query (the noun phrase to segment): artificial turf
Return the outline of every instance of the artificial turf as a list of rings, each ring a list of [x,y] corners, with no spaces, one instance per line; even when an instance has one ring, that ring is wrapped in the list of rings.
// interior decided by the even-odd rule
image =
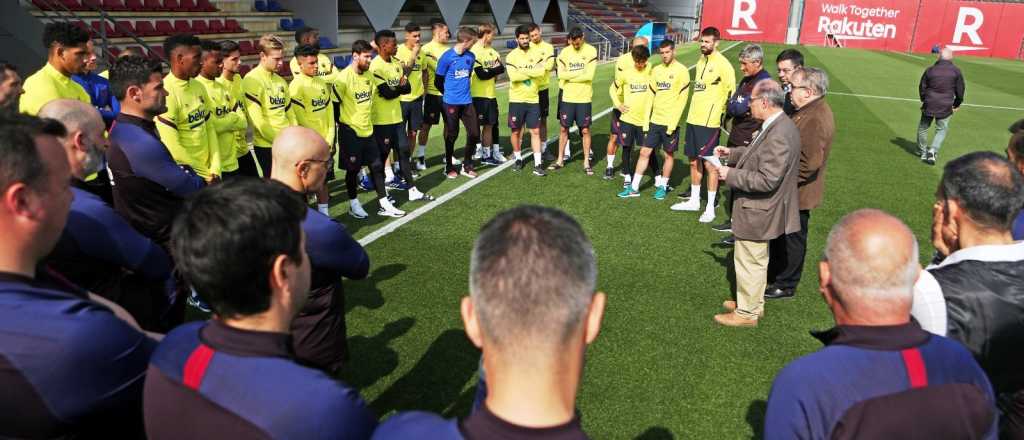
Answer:
[[[352,359],[341,378],[356,387],[383,419],[400,410],[430,410],[450,417],[466,415],[472,402],[479,354],[463,335],[458,300],[467,293],[470,250],[480,226],[499,211],[527,202],[561,208],[579,220],[595,246],[599,267],[598,288],[609,296],[601,334],[591,347],[578,401],[584,428],[594,438],[759,438],[773,375],[788,362],[821,346],[807,331],[831,327],[831,316],[817,292],[817,266],[828,230],[839,217],[861,207],[881,208],[906,221],[921,242],[922,263],[931,253],[929,235],[933,194],[944,162],[973,150],[1004,151],[1011,122],[1024,116],[1024,111],[964,106],[953,118],[936,167],[924,166],[914,154],[920,103],[838,95],[827,98],[835,113],[837,130],[827,171],[827,188],[823,205],[811,214],[807,261],[796,299],[766,304],[767,315],[754,330],[719,327],[711,321],[732,289],[731,249],[711,245],[723,236],[697,221],[698,213],[671,212],[676,196],[656,202],[647,177],[640,198],[618,199],[622,179],[601,180],[608,129],[607,117],[594,121],[595,177],[583,174],[579,140],[573,142],[574,158],[566,168],[542,178],[523,172],[504,171],[367,246],[373,267],[368,280],[345,282],[346,307]],[[830,74],[831,91],[916,99],[919,78],[932,57],[847,49],[800,47],[808,65],[824,68]],[[967,104],[1019,107],[1023,93],[1010,79],[1024,74],[1024,63],[991,59],[956,58],[967,82]],[[428,153],[432,166],[419,182],[420,188],[437,196],[465,183],[466,179],[448,180],[442,176],[440,127],[435,127]],[[390,221],[374,215],[373,193],[363,193],[370,219],[356,220],[346,215],[347,203],[337,202],[330,210],[358,239]],[[600,65],[594,84],[594,114],[610,106],[607,90],[614,65]],[[671,185],[681,189],[690,184],[685,159],[677,158]],[[689,67],[697,62],[698,48],[690,44],[680,47],[678,58]],[[765,60],[774,77],[774,57],[788,45],[765,45]],[[337,201],[345,200],[342,180],[331,183]],[[738,66],[739,45],[724,54]],[[503,151],[509,156],[508,128],[502,127]],[[549,119],[549,138],[558,134],[554,117]],[[402,207],[412,210],[424,205],[414,201]],[[715,224],[725,218],[721,207]],[[505,110],[505,91],[498,98]]]

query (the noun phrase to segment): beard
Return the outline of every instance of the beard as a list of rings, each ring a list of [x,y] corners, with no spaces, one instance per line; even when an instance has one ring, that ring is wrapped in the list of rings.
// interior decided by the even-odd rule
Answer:
[[[708,55],[713,52],[713,48],[710,48],[706,49],[703,47],[701,47],[700,50],[702,54],[707,55]]]
[[[87,176],[97,173],[105,168],[105,157],[99,149],[100,148],[90,147],[85,158],[82,163],[82,167],[84,175]]]
[[[527,44],[520,44],[519,47],[521,50],[526,51],[529,49],[530,45],[530,43],[525,43]]]

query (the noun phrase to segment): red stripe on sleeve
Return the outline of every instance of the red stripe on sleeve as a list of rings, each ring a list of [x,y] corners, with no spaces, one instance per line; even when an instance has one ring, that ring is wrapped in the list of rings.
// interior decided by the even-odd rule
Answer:
[[[190,355],[184,366],[183,373],[183,382],[185,386],[194,390],[198,390],[209,364],[215,352],[209,347],[201,343]]]
[[[926,387],[928,383],[926,367],[919,349],[915,348],[907,349],[900,351],[906,368],[911,388],[919,388]]]

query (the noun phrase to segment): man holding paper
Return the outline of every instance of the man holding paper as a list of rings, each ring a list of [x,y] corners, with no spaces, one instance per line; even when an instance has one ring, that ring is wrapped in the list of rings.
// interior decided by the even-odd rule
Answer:
[[[799,131],[794,123],[783,112],[785,94],[777,81],[763,80],[755,86],[750,98],[750,111],[754,118],[764,121],[760,132],[747,147],[715,147],[714,156],[728,156],[731,166],[717,166],[718,175],[733,189],[735,209],[732,214],[732,229],[736,238],[734,260],[737,284],[736,301],[724,301],[723,306],[728,312],[716,315],[714,321],[727,326],[756,326],[759,318],[764,315],[764,297],[769,257],[769,241],[782,235],[800,231],[798,190],[797,185],[801,143]]]

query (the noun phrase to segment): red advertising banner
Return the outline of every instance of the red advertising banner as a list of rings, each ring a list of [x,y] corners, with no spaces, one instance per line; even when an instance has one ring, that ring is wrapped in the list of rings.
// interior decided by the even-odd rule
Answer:
[[[913,49],[916,52],[929,52],[934,45],[952,48],[956,53],[979,56],[993,56],[1005,58],[1019,58],[1024,35],[1024,5],[1017,4],[939,0],[924,0],[920,12],[919,31],[915,37]]]
[[[821,45],[839,45],[843,47],[851,47],[883,50],[904,51],[910,50],[918,8],[919,0],[806,0],[800,38],[802,44]]]
[[[786,37],[790,5],[790,0],[715,0],[704,2],[701,23],[703,27],[714,26],[720,30],[724,39],[760,42],[785,43]]]

